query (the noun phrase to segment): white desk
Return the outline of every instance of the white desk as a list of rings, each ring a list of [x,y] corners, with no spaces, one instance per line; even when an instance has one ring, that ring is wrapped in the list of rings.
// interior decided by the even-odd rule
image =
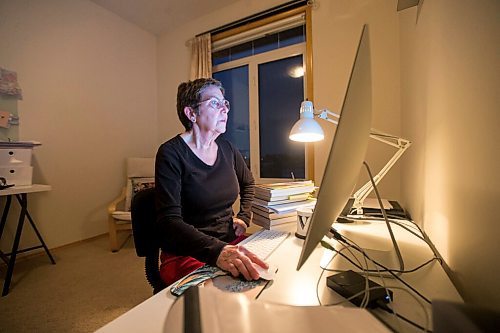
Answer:
[[[8,294],[17,254],[23,252],[34,250],[43,247],[49,258],[52,264],[56,264],[35,224],[27,208],[28,204],[27,197],[28,193],[42,192],[52,190],[50,185],[33,184],[28,186],[15,186],[1,190],[0,191],[0,196],[6,197],[6,204],[5,204],[0,223],[0,239],[1,239],[9,212],[11,204],[12,196],[15,196],[21,208],[11,253],[5,254],[0,251],[1,258],[5,261],[8,266],[5,280],[2,292],[2,297]],[[24,223],[26,217],[34,230],[41,244],[40,245],[20,250],[18,249],[21,235]],[[11,257],[7,259],[8,255]]]
[[[296,267],[303,241],[295,237],[292,232],[288,239],[269,257],[268,262],[278,265],[279,269],[275,279],[270,286],[262,292],[258,300],[291,305],[318,305],[316,294],[316,286],[322,270],[319,265],[325,251],[319,247],[314,251],[301,270],[297,272]],[[167,289],[153,296],[97,331],[100,333],[115,332],[164,332],[167,314],[175,299]],[[461,298],[438,262],[434,262],[424,268],[413,273],[403,274],[402,278],[423,293],[426,297],[461,302]],[[428,248],[426,244],[410,235],[399,227],[394,227],[394,231],[408,268],[412,268],[432,257],[432,253]],[[384,224],[377,222],[360,225],[347,225],[335,226],[344,234],[362,245],[368,241],[370,246],[375,242],[368,235],[380,235],[380,241],[389,236]],[[401,290],[394,290],[394,306],[398,313],[424,326],[424,318],[421,308],[411,297]],[[329,304],[341,301],[344,299],[326,287],[325,277],[335,273],[325,272],[319,284],[318,291],[322,304]],[[348,269],[357,270],[351,265],[347,265],[345,260],[338,255],[332,262],[329,268]],[[399,331],[417,331],[411,326],[403,322],[394,327]],[[389,322],[395,321],[394,317],[380,310],[376,310],[381,317]],[[389,287],[403,285],[395,280],[383,279]],[[288,225],[289,231],[294,231],[295,225]],[[430,317],[430,305],[425,305]],[[376,282],[380,283],[380,279],[372,278]],[[343,306],[351,306],[347,301]]]

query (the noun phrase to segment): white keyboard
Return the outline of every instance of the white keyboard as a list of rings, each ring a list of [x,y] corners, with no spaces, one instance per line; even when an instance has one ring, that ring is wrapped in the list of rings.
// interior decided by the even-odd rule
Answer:
[[[250,236],[237,245],[242,245],[247,249],[258,256],[260,258],[264,260],[268,258],[273,251],[280,246],[283,241],[289,236],[289,232],[285,232],[276,230],[261,229]]]

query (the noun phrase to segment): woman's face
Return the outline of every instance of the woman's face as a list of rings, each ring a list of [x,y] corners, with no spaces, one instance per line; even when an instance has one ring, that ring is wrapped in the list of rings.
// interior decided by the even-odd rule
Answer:
[[[220,134],[225,132],[229,109],[229,102],[226,101],[220,89],[215,86],[210,86],[202,92],[200,102],[198,107],[199,109],[199,114],[196,118],[196,123],[201,131],[214,132]]]

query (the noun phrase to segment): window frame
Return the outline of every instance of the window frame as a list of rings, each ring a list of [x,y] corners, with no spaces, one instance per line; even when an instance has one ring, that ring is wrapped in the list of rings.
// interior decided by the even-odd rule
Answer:
[[[305,67],[306,57],[306,43],[300,43],[285,47],[224,63],[213,67],[213,73],[243,66],[248,66],[249,108],[249,119],[250,141],[250,163],[253,176],[258,183],[264,183],[284,181],[284,178],[260,178],[260,154],[259,102],[258,86],[259,78],[259,72],[258,74],[259,65],[270,62],[295,56],[302,55],[303,66]],[[305,158],[304,162],[305,168],[305,175],[309,175],[308,155],[308,149],[305,149]],[[307,75],[303,76],[304,83],[303,100],[306,97]],[[300,106],[298,104],[297,109],[297,117]]]
[[[304,50],[299,53],[289,53],[285,56],[274,60],[295,56],[293,55],[303,54],[303,65],[305,70],[304,81],[304,98],[314,102],[313,85],[313,64],[312,41],[312,11],[310,6],[304,6],[298,8],[256,21],[250,23],[243,26],[212,35],[212,43],[240,33],[300,14],[305,15],[305,29],[306,39],[305,43],[301,43],[244,58],[213,66],[212,70],[214,73],[223,70],[245,65],[247,62],[248,58],[261,57],[265,57],[269,54],[283,54],[283,52],[288,52],[299,45]],[[258,65],[256,65],[255,72],[256,77],[252,78],[252,69],[249,65],[249,105],[250,147],[259,147],[259,132],[258,105],[259,105],[257,84],[258,80]],[[264,182],[283,181],[283,178],[278,179],[270,178],[260,179],[260,148],[250,150],[251,166],[252,172],[257,182]],[[305,173],[306,179],[314,180],[315,171],[314,158],[314,147],[312,143],[305,143]],[[297,111],[298,116],[299,106],[298,106]]]

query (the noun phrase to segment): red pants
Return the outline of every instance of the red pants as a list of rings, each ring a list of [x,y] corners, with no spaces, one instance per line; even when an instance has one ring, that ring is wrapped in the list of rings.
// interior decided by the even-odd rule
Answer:
[[[186,256],[178,256],[162,252],[160,256],[161,265],[160,266],[160,275],[162,279],[166,284],[166,285],[170,285],[186,275],[206,264],[192,257]],[[229,244],[233,245],[238,243],[248,237],[242,234]]]

